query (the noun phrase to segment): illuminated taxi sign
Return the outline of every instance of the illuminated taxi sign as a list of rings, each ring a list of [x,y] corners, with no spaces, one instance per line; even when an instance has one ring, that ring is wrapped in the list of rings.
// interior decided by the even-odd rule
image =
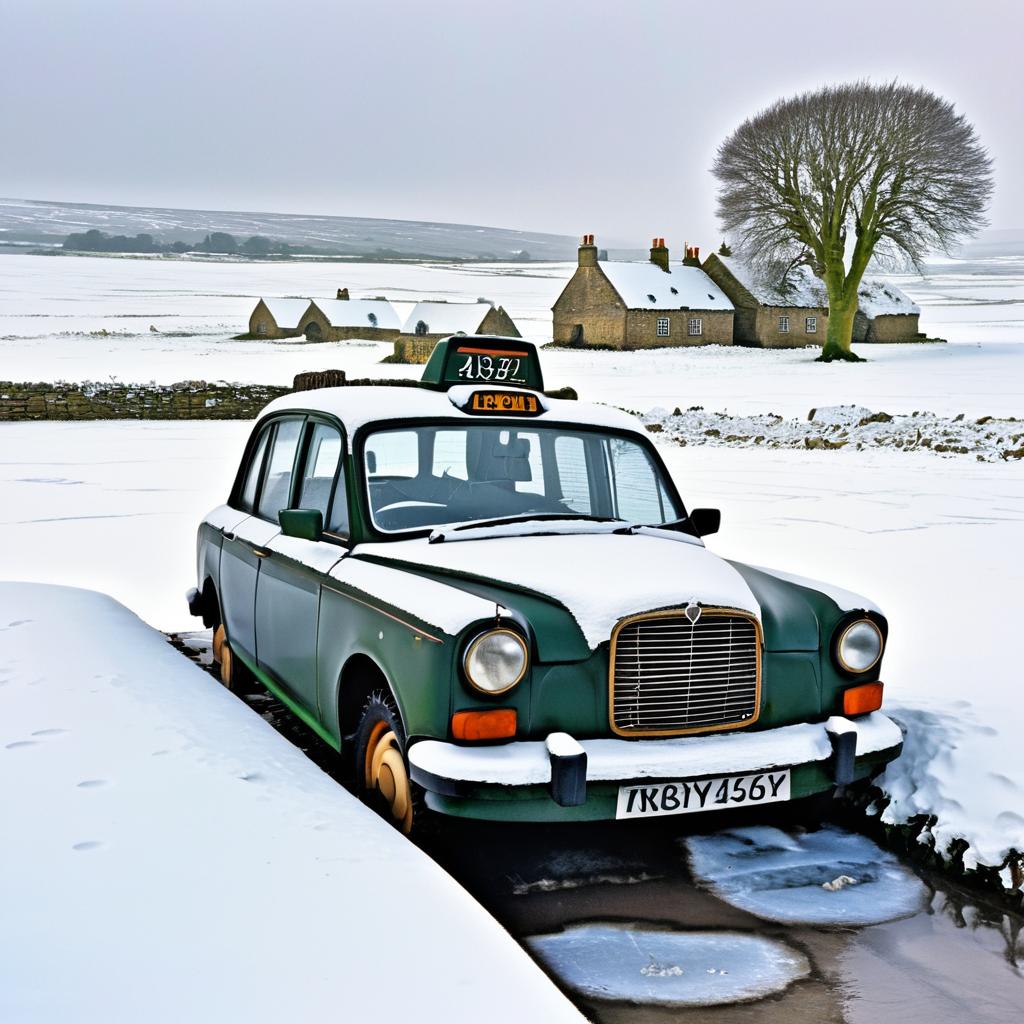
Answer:
[[[545,410],[539,397],[534,394],[509,390],[472,390],[460,405],[462,411],[474,415],[530,417],[542,414]]]
[[[425,385],[444,389],[461,384],[481,384],[543,391],[543,379],[536,347],[520,339],[483,336],[455,336],[438,342],[426,366],[421,383]]]

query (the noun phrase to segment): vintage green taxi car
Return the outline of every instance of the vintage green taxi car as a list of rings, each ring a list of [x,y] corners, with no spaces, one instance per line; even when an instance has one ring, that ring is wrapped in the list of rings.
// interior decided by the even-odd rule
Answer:
[[[620,410],[545,395],[536,348],[520,339],[462,336],[439,342],[418,385],[348,386],[298,392],[270,403],[255,425],[227,502],[205,517],[198,534],[198,587],[189,594],[190,609],[214,630],[214,651],[226,686],[257,680],[353,765],[358,790],[407,832],[430,811],[479,819],[545,821],[623,819],[748,807],[824,793],[874,775],[901,751],[902,731],[882,713],[880,671],[887,621],[872,603],[832,586],[721,559],[700,538],[719,529],[717,509],[687,509],[642,423]]]

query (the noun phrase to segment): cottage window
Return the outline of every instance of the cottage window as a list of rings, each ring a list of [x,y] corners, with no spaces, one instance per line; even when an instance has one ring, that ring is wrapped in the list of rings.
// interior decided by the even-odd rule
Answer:
[[[810,334],[811,333],[817,333],[817,316],[810,316],[805,318],[805,332]]]
[[[787,316],[780,316],[778,319],[778,329],[780,333],[789,333],[790,325],[790,318]]]
[[[670,320],[666,317],[658,317],[656,323],[656,333],[658,337],[668,337],[670,334]]]
[[[702,318],[691,318],[688,322],[688,336],[701,336],[703,332],[703,323]]]
[[[266,323],[263,321],[259,321],[257,324],[257,334],[261,335],[266,334]]]
[[[367,315],[369,325],[375,328],[378,326],[378,318],[375,313],[372,312]]]

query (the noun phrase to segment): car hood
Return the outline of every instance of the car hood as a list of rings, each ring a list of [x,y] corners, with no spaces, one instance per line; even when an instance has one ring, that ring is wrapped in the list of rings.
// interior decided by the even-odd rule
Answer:
[[[640,535],[618,534],[502,537],[429,543],[426,537],[396,542],[359,544],[353,555],[519,590],[555,601],[571,612],[591,650],[609,639],[615,624],[629,615],[696,602],[706,607],[726,607],[748,612],[760,619],[762,613],[752,590],[739,571],[692,538],[666,531],[663,536],[652,532]]]

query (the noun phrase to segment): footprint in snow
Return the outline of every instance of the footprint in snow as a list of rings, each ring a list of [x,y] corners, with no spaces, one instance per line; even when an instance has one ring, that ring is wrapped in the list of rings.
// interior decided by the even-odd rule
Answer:
[[[100,841],[91,840],[89,841],[83,841],[72,845],[72,850],[79,852],[90,851],[102,847],[103,843]]]
[[[89,779],[81,781],[77,784],[77,788],[89,789],[94,788],[98,788],[107,785],[107,780],[101,779]]]
[[[21,741],[17,741],[6,744],[5,750],[6,749],[10,750],[37,745],[37,741],[33,740],[25,740]]]
[[[17,627],[23,625],[31,623],[34,620],[28,619],[22,620],[15,620],[6,624],[6,626],[0,627],[0,631]]]
[[[31,735],[33,736],[40,737],[46,737],[64,734],[68,731],[61,728],[51,728],[34,731]]]

